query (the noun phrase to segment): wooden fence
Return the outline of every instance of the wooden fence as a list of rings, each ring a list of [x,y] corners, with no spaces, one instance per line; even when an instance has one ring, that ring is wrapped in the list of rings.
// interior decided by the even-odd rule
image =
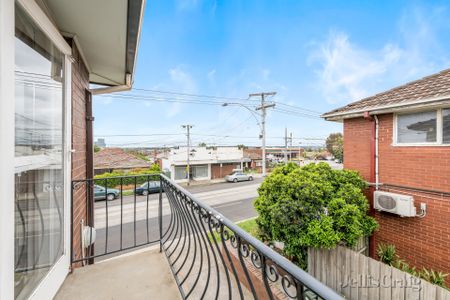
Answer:
[[[308,254],[308,272],[323,283],[334,289],[349,299],[361,300],[370,299],[403,300],[450,300],[450,291],[413,276],[396,268],[391,267],[383,263],[347,248],[339,246],[333,250],[319,249],[309,249]]]

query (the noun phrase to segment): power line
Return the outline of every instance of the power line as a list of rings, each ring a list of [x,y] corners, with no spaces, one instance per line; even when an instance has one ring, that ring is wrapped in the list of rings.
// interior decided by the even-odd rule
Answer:
[[[172,102],[193,104],[212,105],[223,105],[223,102],[218,100],[250,101],[257,101],[250,98],[225,97],[200,94],[195,94],[176,92],[156,90],[146,89],[133,89],[140,91],[179,96],[186,96],[191,98],[170,97],[158,95],[121,94],[109,95],[97,95],[101,97],[106,97],[114,99],[126,99],[139,101],[162,102]],[[302,117],[319,117],[321,113],[317,111],[312,110],[297,106],[274,101],[271,102],[284,107],[285,108],[275,109],[280,112],[293,114]],[[194,99],[196,98],[206,98],[211,100]],[[256,108],[256,103],[251,105]]]

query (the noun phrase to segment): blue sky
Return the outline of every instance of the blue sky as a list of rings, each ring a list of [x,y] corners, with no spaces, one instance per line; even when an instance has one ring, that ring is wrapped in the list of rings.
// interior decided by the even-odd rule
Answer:
[[[134,84],[135,88],[227,97],[247,98],[249,92],[276,91],[275,101],[320,112],[325,112],[350,102],[450,67],[450,8],[446,1],[299,1],[225,0],[221,1],[193,0],[147,0]],[[181,124],[194,124],[192,143],[259,145],[258,135],[259,130],[254,118],[244,108],[207,105],[138,101],[136,95],[162,100],[166,98],[187,98],[183,96],[134,91],[132,99],[94,97],[95,137],[106,136],[108,145],[149,146],[185,144]],[[284,127],[294,134],[294,145],[316,144],[321,141],[299,138],[322,138],[333,132],[342,130],[343,125],[312,118],[269,112],[267,122],[268,145],[283,144]],[[166,136],[113,137],[109,135],[132,135],[171,134]]]

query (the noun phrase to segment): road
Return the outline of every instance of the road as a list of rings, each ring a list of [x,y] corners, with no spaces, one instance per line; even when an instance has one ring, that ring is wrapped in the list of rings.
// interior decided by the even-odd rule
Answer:
[[[145,244],[148,241],[154,241],[159,238],[158,219],[158,194],[153,194],[148,196],[148,202],[146,196],[127,196],[106,203],[106,201],[99,201],[95,203],[95,226],[97,230],[97,237],[95,245],[95,250],[96,254],[100,254],[120,249],[121,243],[123,248],[131,247],[135,245]],[[186,188],[199,200],[215,209],[234,222],[257,216],[253,206],[253,201],[257,196],[257,189],[262,182],[262,178],[255,178],[255,180],[250,182],[228,183],[220,183],[198,186],[193,186]],[[163,227],[167,227],[170,220],[170,210],[167,199],[164,195],[163,198]],[[102,258],[110,257],[109,255]],[[121,201],[123,204],[121,208]]]

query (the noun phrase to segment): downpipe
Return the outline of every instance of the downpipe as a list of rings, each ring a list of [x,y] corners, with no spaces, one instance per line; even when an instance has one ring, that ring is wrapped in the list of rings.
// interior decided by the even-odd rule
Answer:
[[[379,179],[379,120],[377,115],[371,116],[368,111],[364,113],[364,118],[369,121],[373,124],[371,132],[371,140],[370,163],[371,167],[370,178],[370,182],[375,182],[375,185],[369,185],[369,195],[370,209],[369,214],[373,217],[375,216],[374,203],[374,192],[379,189],[380,184]],[[375,251],[376,253],[375,244],[375,238],[373,233],[369,238],[369,256],[375,259]]]

